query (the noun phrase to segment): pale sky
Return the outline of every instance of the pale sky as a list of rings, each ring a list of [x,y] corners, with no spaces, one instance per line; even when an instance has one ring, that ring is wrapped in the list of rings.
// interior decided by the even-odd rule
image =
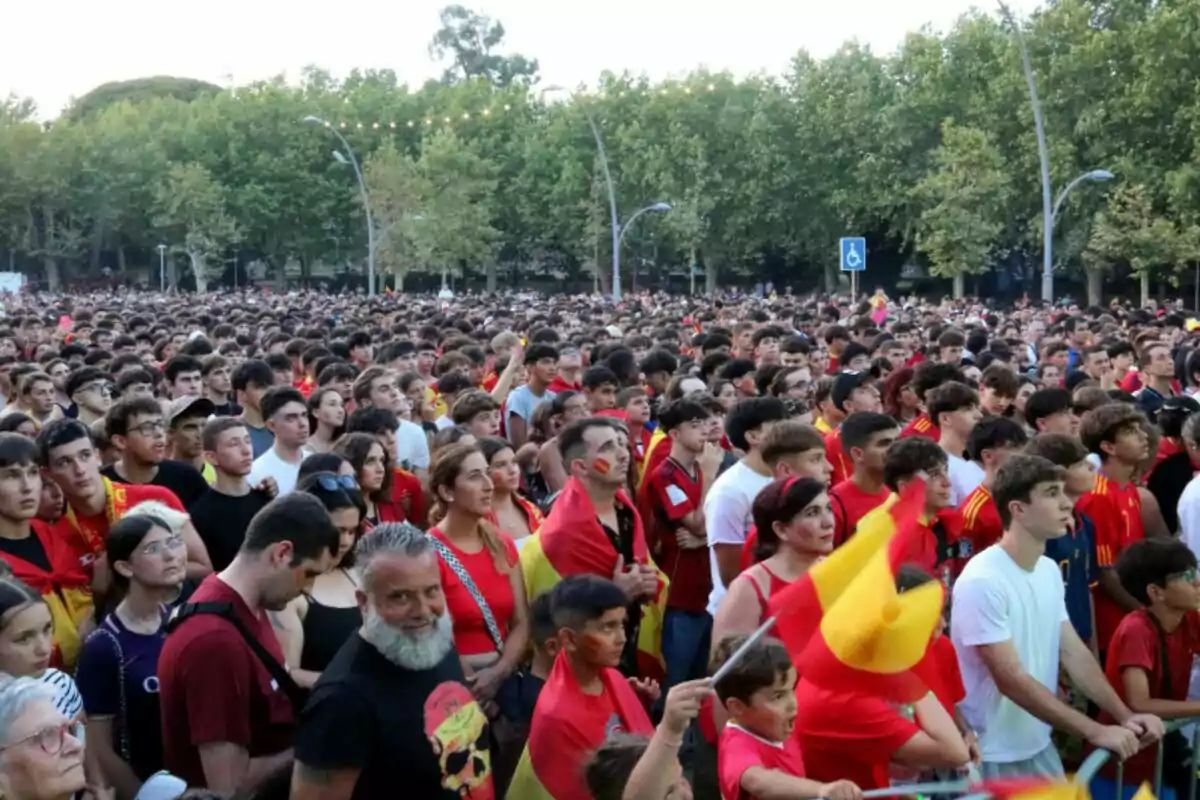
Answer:
[[[335,0],[325,3],[290,0],[42,0],[38,2],[0,1],[0,21],[6,33],[0,45],[0,96],[11,93],[36,99],[41,117],[52,118],[74,96],[80,96],[101,83],[160,74],[198,78],[222,85],[247,83],[281,74],[295,81],[304,65],[316,64],[341,77],[354,67],[394,69],[401,80],[417,85],[441,73],[426,52],[446,0]],[[995,4],[986,0],[698,0],[483,0],[462,3],[503,22],[508,34],[503,49],[539,59],[544,84],[594,84],[603,69],[643,73],[655,80],[678,76],[701,65],[742,75],[762,71],[779,74],[799,48],[823,58],[848,39],[858,39],[880,53],[893,52],[907,32],[928,24],[942,32],[973,5],[995,13]],[[1014,12],[1026,14],[1038,7],[1037,0],[1009,0]]]

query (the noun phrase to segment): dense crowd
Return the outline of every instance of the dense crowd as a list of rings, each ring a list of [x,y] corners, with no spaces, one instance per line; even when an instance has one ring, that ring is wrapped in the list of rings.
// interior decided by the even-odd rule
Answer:
[[[1093,747],[1116,756],[1091,787],[1094,798],[1128,797],[1155,773],[1156,742],[1163,740],[1163,796],[1187,795],[1187,743],[1162,721],[1200,715],[1200,679],[1191,690],[1193,655],[1200,650],[1200,402],[1200,344],[1182,307],[1106,308],[888,299],[881,290],[859,304],[837,296],[630,297],[623,303],[573,296],[427,297],[293,294],[7,296],[0,337],[0,791],[5,800],[214,797],[663,800],[669,798],[858,800],[866,790],[932,779],[1057,779]],[[827,608],[832,574],[877,549],[888,593],[946,599],[914,644],[921,663],[882,670],[879,682],[821,667],[785,625],[754,635],[810,590]],[[849,651],[824,622],[819,634],[847,664],[869,650],[888,664],[914,648],[868,620]],[[920,692],[899,699],[886,688],[910,668]]]

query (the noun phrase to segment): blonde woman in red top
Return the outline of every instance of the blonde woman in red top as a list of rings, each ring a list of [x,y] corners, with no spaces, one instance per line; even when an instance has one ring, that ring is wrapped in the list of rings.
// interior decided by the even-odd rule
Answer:
[[[477,699],[494,713],[511,711],[496,704],[502,684],[515,674],[524,657],[529,635],[527,605],[517,551],[511,537],[498,531],[489,518],[492,513],[493,484],[487,460],[477,446],[458,443],[439,450],[431,466],[430,489],[433,500],[430,533],[435,540],[447,608],[453,620],[455,644]]]

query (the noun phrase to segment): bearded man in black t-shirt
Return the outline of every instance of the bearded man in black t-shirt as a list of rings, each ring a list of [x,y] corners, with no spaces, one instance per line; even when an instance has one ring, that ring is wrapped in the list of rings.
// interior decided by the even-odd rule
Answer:
[[[364,536],[355,548],[355,564],[366,598],[362,608],[364,620],[358,635],[351,637],[321,675],[303,712],[295,747],[296,760],[291,797],[296,800],[363,800],[403,796],[412,800],[446,800],[469,797],[475,800],[494,800],[487,718],[466,684],[441,586],[438,558],[427,535],[408,523],[385,523]]]

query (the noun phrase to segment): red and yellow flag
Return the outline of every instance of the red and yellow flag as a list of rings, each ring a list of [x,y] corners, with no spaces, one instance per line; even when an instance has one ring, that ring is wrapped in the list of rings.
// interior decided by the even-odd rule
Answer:
[[[565,654],[560,653],[540,693],[531,723],[528,741],[509,788],[508,797],[524,800],[590,800],[583,773],[589,756],[611,735],[620,732],[647,735],[653,734],[653,726],[640,700],[625,678],[616,669],[606,669],[602,674],[605,703],[600,697],[584,694]]]
[[[591,574],[606,578],[612,578],[619,555],[602,529],[593,504],[581,482],[576,478],[570,477],[538,531],[522,544],[520,557],[527,594],[530,598],[550,589],[564,578],[577,574]],[[665,672],[661,646],[662,627],[669,580],[649,556],[641,519],[632,503],[624,493],[618,492],[616,501],[633,511],[635,522],[633,547],[634,561],[656,567],[659,580],[656,595],[643,604],[638,641],[639,673],[648,677],[661,677]]]
[[[662,427],[658,426],[654,430],[646,446],[644,455],[638,466],[638,483],[637,490],[639,494],[645,482],[645,476],[656,466],[664,461],[669,454],[671,448],[670,441]]]
[[[928,647],[944,605],[944,590],[936,580],[902,595],[897,592],[890,545],[918,523],[925,504],[925,482],[913,481],[890,508],[890,512],[859,525],[858,533],[769,602],[769,612],[777,618],[777,631],[805,680],[835,690],[868,690],[895,702],[913,702],[929,690],[920,676]]]

